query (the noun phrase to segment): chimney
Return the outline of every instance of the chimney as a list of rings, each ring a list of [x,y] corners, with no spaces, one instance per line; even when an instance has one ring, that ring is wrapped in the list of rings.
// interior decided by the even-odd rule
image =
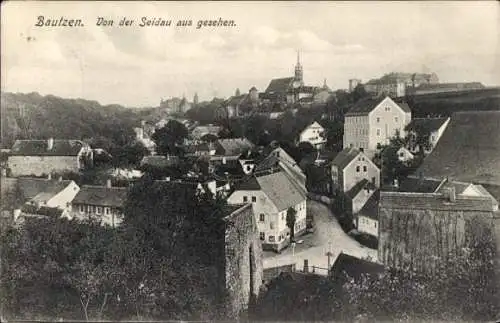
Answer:
[[[456,202],[456,190],[454,186],[453,186],[449,188],[449,201],[453,203]]]
[[[53,138],[49,138],[47,141],[47,150],[52,150],[53,148],[54,140]]]
[[[304,267],[303,271],[304,273],[308,273],[309,272],[308,261],[307,259],[304,259]]]
[[[106,187],[109,188],[113,187],[112,186],[111,181],[111,179],[107,179],[106,183]]]

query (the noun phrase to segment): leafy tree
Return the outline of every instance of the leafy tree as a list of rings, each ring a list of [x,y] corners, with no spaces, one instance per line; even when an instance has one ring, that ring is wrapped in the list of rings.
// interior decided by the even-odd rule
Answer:
[[[183,152],[181,146],[184,140],[188,136],[188,131],[186,127],[181,123],[174,120],[170,120],[163,128],[156,130],[154,134],[152,135],[152,139],[155,143],[157,148],[158,153],[166,156],[169,155],[182,155]]]
[[[352,93],[351,92],[352,103],[355,103],[365,98],[369,97],[369,95],[362,84],[358,84],[354,89]]]
[[[290,207],[287,211],[286,220],[286,224],[287,226],[290,230],[290,238],[292,242],[295,240],[294,234],[295,232],[294,231],[296,220],[296,215],[297,211],[292,207]]]
[[[432,149],[432,145],[430,141],[430,137],[431,133],[430,129],[426,128],[424,124],[420,123],[417,123],[411,126],[411,124],[407,125],[405,129],[409,133],[407,141],[411,146],[418,148],[418,154],[422,158],[424,155],[426,150]]]
[[[378,145],[373,161],[379,167],[381,171],[381,181],[386,184],[391,183],[396,179],[400,182],[404,178],[410,173],[410,168],[400,161],[398,155],[398,150],[405,145],[405,140],[397,134],[397,135],[390,139],[388,145]]]

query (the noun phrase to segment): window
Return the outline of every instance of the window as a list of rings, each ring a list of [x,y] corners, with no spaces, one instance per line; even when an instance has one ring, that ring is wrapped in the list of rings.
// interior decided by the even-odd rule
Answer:
[[[102,214],[102,207],[101,206],[97,206],[96,211],[97,214]]]
[[[376,119],[377,123],[381,122],[380,121],[380,118],[378,116]]]
[[[274,222],[270,222],[270,228],[272,231],[275,227],[275,223]]]
[[[264,241],[265,239],[265,233],[264,232],[260,232],[260,240]]]
[[[259,217],[260,222],[264,222],[265,220],[265,214],[263,213],[261,213]]]
[[[247,196],[243,196],[243,202],[247,202],[248,201],[248,197]]]
[[[108,215],[111,213],[110,210],[110,208],[109,207],[105,207],[104,211],[105,209],[105,214]]]
[[[87,213],[91,213],[92,211],[92,207],[89,205],[87,205]]]
[[[379,135],[380,137],[380,132],[381,134],[380,129],[377,129],[376,133],[378,137]]]
[[[398,122],[398,117],[396,117],[394,118],[396,123]]]
[[[363,166],[363,171],[366,172],[367,172],[367,166]]]
[[[372,184],[376,185],[375,184],[375,180],[376,181],[374,176],[373,178],[372,176]]]
[[[377,222],[374,222],[374,227],[377,228]]]
[[[79,205],[79,209],[80,213],[84,213],[84,205]]]
[[[356,172],[360,172],[360,166],[356,166]]]
[[[271,235],[270,237],[269,235],[269,242],[274,242],[275,241],[275,237]]]
[[[256,202],[256,196],[252,196],[252,202]]]
[[[278,236],[278,241],[279,243],[282,239],[282,236],[280,236],[282,235]]]
[[[400,152],[399,156],[402,157],[404,157],[404,153],[402,152]]]

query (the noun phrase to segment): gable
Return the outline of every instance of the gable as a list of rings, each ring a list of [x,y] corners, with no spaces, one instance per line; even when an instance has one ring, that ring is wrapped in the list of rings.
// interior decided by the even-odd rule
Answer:
[[[389,112],[393,112],[393,110],[395,110],[404,115],[407,111],[404,111],[402,107],[395,102],[389,97],[386,97],[369,112],[369,115],[379,112],[384,112],[386,107],[390,107],[391,111]]]

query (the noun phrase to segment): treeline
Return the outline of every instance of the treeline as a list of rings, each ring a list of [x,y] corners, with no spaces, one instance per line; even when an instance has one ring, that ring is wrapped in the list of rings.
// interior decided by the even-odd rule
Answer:
[[[213,199],[210,194],[197,194],[194,188],[173,186],[168,184],[155,182],[146,178],[135,184],[130,190],[122,227],[115,229],[100,226],[97,222],[88,221],[84,223],[60,218],[27,219],[21,229],[12,228],[1,235],[2,253],[2,263],[0,279],[0,295],[3,315],[8,319],[60,319],[95,320],[150,319],[193,320],[216,319],[224,313],[219,306],[225,297],[220,282],[224,277],[218,266],[223,264],[224,236],[224,201]]]
[[[133,156],[144,152],[143,148],[132,144],[135,137],[133,127],[140,125],[140,118],[136,111],[119,105],[100,105],[99,102],[80,99],[65,99],[51,95],[43,96],[37,93],[24,94],[20,93],[1,93],[1,111],[2,115],[1,140],[2,148],[10,148],[16,139],[47,139],[51,137],[59,139],[74,139],[83,140],[91,144],[92,148],[103,148],[114,157],[113,162],[118,165],[128,164],[130,155],[135,163]]]

